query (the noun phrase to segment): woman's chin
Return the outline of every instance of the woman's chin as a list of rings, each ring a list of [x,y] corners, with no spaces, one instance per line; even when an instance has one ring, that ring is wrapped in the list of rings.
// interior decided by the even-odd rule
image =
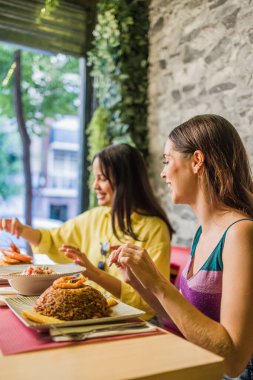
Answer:
[[[175,203],[176,198],[174,193],[173,193],[171,189],[169,191],[169,197],[170,197],[172,202]]]
[[[97,199],[98,205],[101,206],[110,206],[110,202],[108,200],[104,199]]]
[[[175,203],[176,205],[178,204],[180,205],[185,204],[189,204],[186,200],[186,198],[181,196],[182,197],[176,196],[172,196],[171,199],[174,205]]]
[[[171,199],[174,205],[175,204],[180,204],[181,203],[179,197],[174,194],[172,191],[170,194]]]

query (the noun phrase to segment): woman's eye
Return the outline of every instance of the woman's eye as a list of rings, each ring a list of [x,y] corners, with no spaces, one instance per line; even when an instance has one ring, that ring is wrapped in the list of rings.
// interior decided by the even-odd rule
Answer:
[[[163,165],[168,165],[169,163],[169,161],[163,161]]]

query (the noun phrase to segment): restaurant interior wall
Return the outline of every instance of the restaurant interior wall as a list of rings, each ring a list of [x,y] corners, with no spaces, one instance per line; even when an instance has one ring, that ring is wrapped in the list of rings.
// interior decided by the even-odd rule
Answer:
[[[151,163],[151,170],[154,186],[177,231],[173,241],[177,245],[190,246],[197,225],[197,221],[187,206],[172,206],[166,188],[160,178],[162,149],[169,133],[175,126],[195,115],[206,113],[213,113],[222,115],[235,125],[246,146],[253,168],[253,71],[252,67],[253,55],[253,2],[246,0],[232,0],[228,1],[212,0],[207,1],[195,0],[151,0],[150,17],[151,27],[150,31],[149,120]]]

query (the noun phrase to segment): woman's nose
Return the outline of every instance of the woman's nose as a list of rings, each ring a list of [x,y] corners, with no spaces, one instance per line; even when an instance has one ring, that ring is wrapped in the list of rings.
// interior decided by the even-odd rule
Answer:
[[[95,179],[92,185],[93,189],[95,190],[99,188],[99,184],[97,179]]]
[[[166,169],[163,169],[160,174],[161,179],[162,178],[165,178],[166,177],[165,170]]]

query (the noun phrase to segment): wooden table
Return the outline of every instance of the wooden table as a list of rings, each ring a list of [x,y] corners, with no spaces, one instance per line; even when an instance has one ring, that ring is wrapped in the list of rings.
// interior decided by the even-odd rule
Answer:
[[[108,342],[89,344],[85,344],[8,356],[0,356],[0,378],[8,380],[111,380],[136,379],[159,380],[221,380],[223,376],[223,359],[184,340],[172,334],[168,334]]]
[[[13,380],[127,380],[140,379],[151,380],[221,380],[223,376],[223,359],[171,333],[156,335],[108,342],[88,344],[81,344],[65,347],[7,356],[0,355],[0,379]]]

